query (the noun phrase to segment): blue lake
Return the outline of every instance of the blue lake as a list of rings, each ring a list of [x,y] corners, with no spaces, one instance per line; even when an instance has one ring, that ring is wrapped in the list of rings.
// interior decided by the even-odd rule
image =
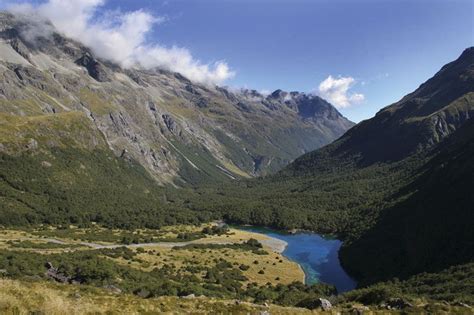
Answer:
[[[311,233],[286,234],[271,229],[248,226],[239,226],[237,228],[267,235],[284,241],[289,244],[284,251],[283,255],[301,265],[305,274],[305,283],[312,284],[322,282],[334,285],[337,289],[339,293],[351,290],[356,287],[356,283],[344,270],[341,266],[338,255],[338,252],[342,244],[340,240],[324,237],[320,235]]]

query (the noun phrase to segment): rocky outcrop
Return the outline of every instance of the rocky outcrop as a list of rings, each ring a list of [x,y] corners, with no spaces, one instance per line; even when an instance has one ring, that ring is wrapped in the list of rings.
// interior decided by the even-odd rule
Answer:
[[[72,281],[71,277],[69,277],[62,273],[56,268],[55,269],[53,265],[51,262],[47,262],[46,264],[45,262],[45,268],[47,269],[46,274],[46,276],[58,282],[63,283],[71,283]]]
[[[78,59],[75,63],[86,68],[90,76],[96,80],[100,82],[105,82],[110,81],[110,79],[107,73],[107,72],[102,64],[91,56],[91,54],[86,52],[82,57]]]

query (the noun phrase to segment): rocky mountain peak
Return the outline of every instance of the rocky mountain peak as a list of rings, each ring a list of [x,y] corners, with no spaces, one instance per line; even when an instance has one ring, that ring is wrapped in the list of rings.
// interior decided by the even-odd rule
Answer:
[[[282,99],[284,100],[289,94],[289,93],[280,89],[277,89],[268,96],[268,98],[282,100]]]

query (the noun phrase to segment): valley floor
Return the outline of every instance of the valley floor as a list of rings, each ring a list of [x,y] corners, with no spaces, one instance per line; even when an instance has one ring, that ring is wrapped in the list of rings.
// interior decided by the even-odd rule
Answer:
[[[133,259],[127,260],[123,258],[112,258],[115,262],[138,269],[148,271],[172,263],[175,268],[198,267],[207,267],[213,265],[216,260],[225,260],[234,265],[244,265],[249,267],[241,272],[248,278],[247,283],[255,283],[263,285],[269,282],[287,284],[297,281],[304,282],[304,272],[298,264],[285,258],[281,253],[287,244],[283,241],[264,235],[236,229],[230,229],[227,233],[220,235],[208,235],[188,241],[178,238],[178,234],[182,237],[193,235],[203,229],[203,226],[177,226],[164,228],[153,238],[151,230],[136,231],[131,234],[137,236],[130,245],[123,234],[130,234],[120,230],[114,230],[109,233],[116,237],[109,237],[107,229],[80,229],[76,228],[63,230],[50,229],[25,231],[7,230],[0,232],[0,249],[47,254],[56,253],[66,253],[74,251],[107,249],[128,248],[138,254]],[[248,251],[244,252],[231,246],[241,244],[251,239],[255,239],[263,245],[262,250],[265,254]],[[156,243],[153,239],[162,240]]]
[[[9,314],[138,314],[178,313],[201,314],[213,313],[228,314],[394,314],[405,313],[468,314],[472,309],[467,305],[412,299],[410,304],[399,309],[389,309],[381,303],[364,305],[358,301],[374,294],[386,294],[383,288],[363,289],[349,292],[342,296],[335,296],[330,286],[322,284],[315,287],[305,287],[301,282],[305,276],[299,265],[281,255],[286,243],[262,234],[234,229],[221,230],[215,225],[187,226],[166,226],[159,230],[113,230],[95,226],[89,228],[65,227],[43,227],[18,230],[0,230],[0,314]],[[319,297],[331,299],[333,306],[327,313],[313,304]],[[61,274],[76,274],[76,278],[62,280]],[[294,301],[313,301],[299,304]]]

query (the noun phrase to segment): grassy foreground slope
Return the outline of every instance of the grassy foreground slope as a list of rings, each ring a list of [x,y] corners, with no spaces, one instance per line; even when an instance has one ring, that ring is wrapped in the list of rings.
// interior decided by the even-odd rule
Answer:
[[[50,283],[27,282],[15,280],[0,280],[0,285],[2,293],[0,297],[0,313],[5,314],[29,314],[33,312],[53,315],[70,314],[78,315],[83,314],[161,314],[165,313],[212,314],[249,314],[268,311],[272,314],[316,314],[312,311],[302,308],[284,307],[273,305],[267,306],[244,302],[236,304],[235,300],[228,300],[212,298],[202,298],[186,299],[177,297],[167,296],[149,299],[145,299],[132,295],[117,295],[106,290],[89,287],[81,287],[69,285],[61,285]]]

